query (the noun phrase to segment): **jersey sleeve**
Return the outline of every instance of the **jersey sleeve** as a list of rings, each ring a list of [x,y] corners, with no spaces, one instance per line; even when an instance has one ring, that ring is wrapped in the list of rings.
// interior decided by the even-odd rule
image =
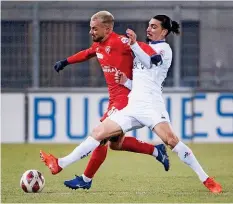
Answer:
[[[96,49],[95,49],[96,47],[94,43],[91,47],[85,50],[83,50],[67,58],[68,63],[71,64],[82,62],[87,60],[91,58],[96,56]]]
[[[123,36],[119,36],[119,40],[120,39],[118,43],[119,45],[120,50],[121,48],[122,53],[132,52],[131,51],[131,49],[129,43],[129,39],[127,37]]]
[[[134,43],[134,44],[130,46],[132,50],[135,55],[141,62],[144,66],[148,67],[148,68],[152,66],[151,60],[151,56],[157,54],[155,50],[149,45],[145,43],[141,42],[138,42]]]
[[[132,80],[128,79],[127,80],[124,84],[124,86],[130,90],[132,90]]]

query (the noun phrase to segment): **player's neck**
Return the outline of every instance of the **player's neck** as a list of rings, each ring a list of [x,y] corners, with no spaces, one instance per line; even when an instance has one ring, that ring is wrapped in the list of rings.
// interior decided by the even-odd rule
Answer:
[[[101,43],[105,42],[110,36],[113,32],[110,32],[109,34],[104,37],[101,41]]]

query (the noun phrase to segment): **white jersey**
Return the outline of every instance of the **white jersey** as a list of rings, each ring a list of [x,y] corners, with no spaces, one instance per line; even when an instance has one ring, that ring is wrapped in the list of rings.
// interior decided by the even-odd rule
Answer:
[[[162,84],[165,79],[172,60],[172,51],[169,45],[165,41],[156,44],[152,44],[148,45],[135,43],[131,48],[135,56],[134,60],[133,75],[132,85],[132,89],[129,95],[128,105],[123,109],[110,116],[110,119],[115,122],[120,126],[124,133],[128,131],[144,127],[145,126],[149,127],[152,130],[158,124],[162,122],[166,122],[170,123],[168,112],[166,110],[165,104],[162,95]],[[151,63],[151,57],[147,53],[151,54],[155,52],[156,53],[161,55],[162,59],[161,64],[157,66]]]
[[[142,102],[146,103],[150,103],[152,102],[157,104],[164,103],[162,95],[162,84],[167,76],[167,73],[172,61],[172,51],[168,43],[164,41],[154,44],[152,43],[148,45],[158,54],[160,54],[162,58],[162,63],[157,66],[151,63],[150,56],[144,52],[140,46],[136,43],[131,46],[132,51],[133,51],[135,56],[134,60],[133,75],[132,85],[132,89],[129,95],[129,104]]]

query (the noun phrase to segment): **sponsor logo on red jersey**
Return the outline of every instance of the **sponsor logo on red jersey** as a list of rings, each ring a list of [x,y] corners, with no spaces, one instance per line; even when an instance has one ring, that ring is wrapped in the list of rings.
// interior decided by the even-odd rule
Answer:
[[[118,70],[118,69],[114,67],[108,66],[102,66],[103,72],[109,72],[110,73],[119,71]]]

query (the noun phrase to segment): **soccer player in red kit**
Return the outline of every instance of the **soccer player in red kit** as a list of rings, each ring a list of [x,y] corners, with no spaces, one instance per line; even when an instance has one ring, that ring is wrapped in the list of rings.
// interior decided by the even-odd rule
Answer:
[[[124,72],[129,79],[132,79],[133,58],[131,49],[128,44],[128,38],[117,34],[113,32],[114,18],[111,13],[104,11],[100,11],[92,16],[90,23],[90,33],[94,42],[90,48],[79,52],[74,55],[56,63],[54,67],[58,73],[62,68],[63,70],[66,65],[85,61],[93,57],[97,57],[105,76],[109,94],[109,103],[107,111],[101,119],[102,121],[111,114],[124,108],[128,102],[129,89],[115,82],[114,76],[116,72]],[[128,151],[133,152],[151,155],[155,157],[158,161],[162,163],[167,172],[169,169],[169,162],[166,150],[165,145],[161,144],[154,146],[150,144],[140,141],[133,137],[121,135],[113,137],[109,140],[109,145],[111,149],[116,150]],[[92,183],[92,178],[106,158],[108,146],[106,145],[106,141],[102,141],[103,144],[97,147],[93,152],[87,167],[83,175],[81,176],[77,176],[73,179],[63,183],[68,187],[74,189],[80,188],[89,189]],[[42,151],[40,151],[40,155],[43,162],[49,167],[52,174],[57,174],[64,168],[76,161],[75,149],[72,153],[62,158],[57,158],[52,155],[48,155]],[[143,42],[138,44],[143,46]]]

